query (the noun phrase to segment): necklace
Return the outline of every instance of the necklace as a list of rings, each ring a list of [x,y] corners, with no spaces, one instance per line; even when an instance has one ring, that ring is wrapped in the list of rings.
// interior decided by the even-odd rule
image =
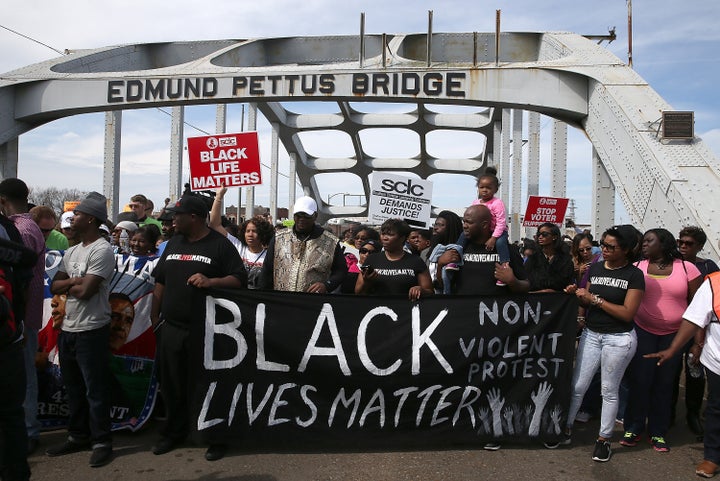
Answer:
[[[622,268],[626,266],[628,263],[626,262],[620,266],[614,267],[609,266],[608,262],[606,260],[604,263],[604,267],[609,270],[617,270]]]
[[[657,262],[659,263],[655,263],[658,269],[660,270],[664,270],[667,266],[667,264],[663,262]]]

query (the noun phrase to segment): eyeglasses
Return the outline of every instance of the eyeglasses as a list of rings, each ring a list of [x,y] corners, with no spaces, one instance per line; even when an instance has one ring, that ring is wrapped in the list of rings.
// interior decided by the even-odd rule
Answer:
[[[587,252],[592,251],[592,247],[587,247],[583,248],[578,248],[578,252]]]
[[[601,248],[610,252],[614,252],[615,251],[617,247],[616,245],[612,245],[602,242],[600,242],[600,246]]]
[[[547,231],[541,231],[537,233],[537,237],[548,237],[552,235],[552,233]]]
[[[678,239],[677,241],[677,245],[680,247],[684,246],[691,247],[695,246],[696,242],[694,241],[686,241]]]
[[[366,254],[373,253],[376,251],[374,250],[369,250],[365,248],[360,248],[359,251],[360,254]]]

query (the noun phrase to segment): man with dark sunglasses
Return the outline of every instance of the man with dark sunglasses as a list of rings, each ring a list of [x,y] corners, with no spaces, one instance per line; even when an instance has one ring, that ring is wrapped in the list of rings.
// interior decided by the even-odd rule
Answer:
[[[45,239],[45,248],[52,250],[58,250],[63,251],[69,249],[69,243],[67,237],[62,233],[56,229],[57,223],[57,216],[54,210],[47,206],[34,206],[29,212],[35,222],[39,227]]]

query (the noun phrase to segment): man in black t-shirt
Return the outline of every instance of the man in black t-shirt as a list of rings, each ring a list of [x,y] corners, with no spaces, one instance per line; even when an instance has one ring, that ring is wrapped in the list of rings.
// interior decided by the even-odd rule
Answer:
[[[164,320],[157,350],[157,360],[160,383],[167,414],[166,424],[161,430],[161,437],[153,449],[154,454],[159,455],[171,451],[186,438],[189,432],[189,416],[190,400],[188,396],[194,383],[190,376],[195,370],[189,364],[203,361],[190,359],[189,344],[190,325],[195,322],[204,322],[205,288],[242,288],[247,286],[247,274],[238,251],[226,237],[207,227],[208,207],[200,197],[185,194],[174,206],[165,209],[173,213],[176,235],[170,239],[154,271],[156,285],[153,293],[152,312],[153,325],[158,324],[161,312]],[[226,448],[225,444],[211,444],[205,455],[208,461],[218,460],[224,456]]]
[[[468,242],[463,254],[463,266],[455,276],[455,285],[452,292],[456,294],[495,295],[506,295],[510,293],[522,293],[528,291],[529,285],[521,257],[514,248],[510,250],[510,262],[506,264],[501,264],[496,250],[486,250],[485,244],[492,234],[490,226],[491,214],[488,208],[482,205],[474,205],[467,208],[463,217],[463,230]],[[448,250],[438,260],[438,279],[443,278],[439,274],[444,266],[449,263],[457,263],[460,259],[456,250]],[[507,286],[500,286],[496,284],[497,279],[501,281]]]

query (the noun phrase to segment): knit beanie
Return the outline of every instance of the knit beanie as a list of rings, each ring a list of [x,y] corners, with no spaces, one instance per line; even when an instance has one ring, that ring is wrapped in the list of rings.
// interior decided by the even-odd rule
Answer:
[[[107,201],[106,197],[99,193],[94,191],[89,193],[87,197],[81,201],[79,205],[73,210],[90,215],[97,218],[103,223],[107,223]]]

